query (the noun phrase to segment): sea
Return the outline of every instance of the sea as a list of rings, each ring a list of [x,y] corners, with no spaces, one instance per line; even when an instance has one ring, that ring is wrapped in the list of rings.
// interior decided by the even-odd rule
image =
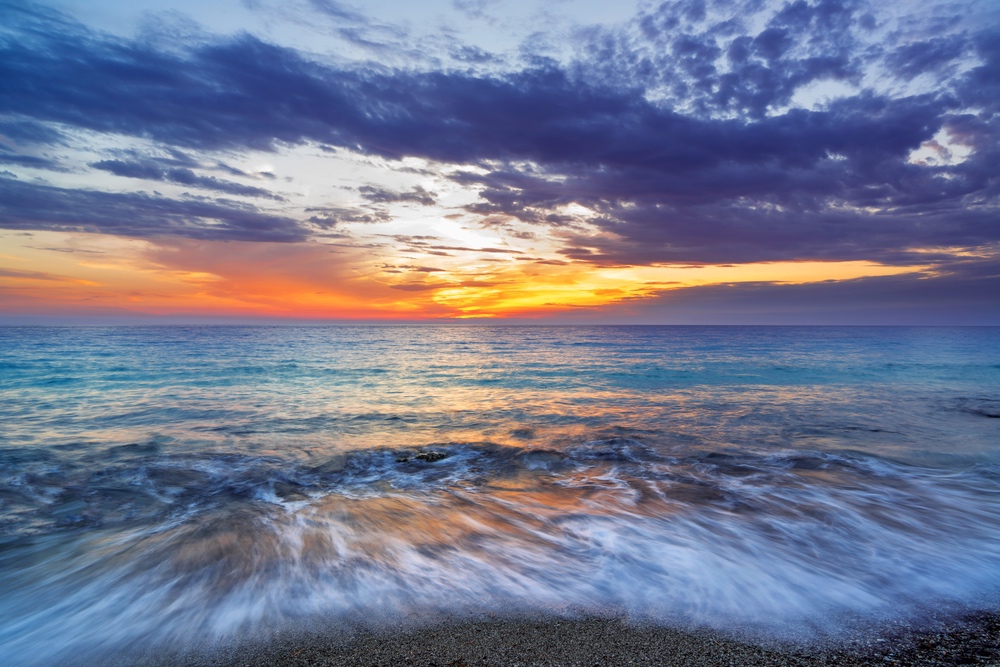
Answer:
[[[500,614],[605,615],[635,622],[799,641],[826,639],[855,630],[1000,608],[1000,328],[839,327],[447,326],[102,326],[0,328],[0,665],[100,664],[104,658],[160,647],[206,647],[303,627],[399,626]]]

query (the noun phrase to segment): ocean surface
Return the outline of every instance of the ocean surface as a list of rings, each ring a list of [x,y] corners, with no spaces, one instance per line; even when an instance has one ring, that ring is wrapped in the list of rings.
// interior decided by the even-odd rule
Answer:
[[[152,648],[205,645],[321,622],[326,624],[417,623],[449,614],[530,613],[627,615],[637,621],[802,639],[834,636],[848,628],[1000,606],[1000,328],[331,326],[327,327],[16,327],[0,328],[0,665],[99,663],[102,655]]]

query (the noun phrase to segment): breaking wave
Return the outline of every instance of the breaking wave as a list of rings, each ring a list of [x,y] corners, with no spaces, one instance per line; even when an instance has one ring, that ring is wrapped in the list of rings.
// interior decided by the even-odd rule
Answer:
[[[872,455],[813,451],[691,450],[653,446],[633,438],[606,438],[552,449],[477,443],[443,443],[420,448],[376,448],[340,454],[315,466],[268,456],[209,453],[165,454],[153,445],[110,449],[101,466],[81,466],[52,457],[5,462],[0,482],[6,536],[0,545],[0,661],[10,665],[86,661],[127,646],[207,642],[319,618],[403,622],[440,612],[522,611],[623,613],[649,621],[793,637],[835,634],[856,620],[911,617],[932,606],[992,606],[1000,581],[1000,470],[984,463],[956,469],[924,468]]]

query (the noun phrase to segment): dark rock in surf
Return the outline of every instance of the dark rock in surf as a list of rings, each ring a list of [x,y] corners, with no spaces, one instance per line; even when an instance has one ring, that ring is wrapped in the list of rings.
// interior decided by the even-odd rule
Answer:
[[[420,460],[428,462],[435,462],[446,458],[450,455],[447,453],[436,451],[427,451],[425,452],[420,452],[414,456],[414,458]]]

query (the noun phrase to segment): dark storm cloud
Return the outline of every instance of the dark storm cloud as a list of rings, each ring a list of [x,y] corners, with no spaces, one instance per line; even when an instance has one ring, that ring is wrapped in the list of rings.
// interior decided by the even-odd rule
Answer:
[[[208,176],[200,176],[188,167],[163,168],[158,161],[148,160],[104,160],[89,164],[90,166],[119,176],[166,182],[222,192],[234,195],[267,198],[284,202],[284,198],[265,189],[241,184]]]
[[[11,229],[87,232],[116,234],[139,237],[181,236],[198,239],[288,242],[304,240],[305,232],[296,221],[285,217],[267,214],[255,208],[224,200],[173,199],[142,193],[112,193],[89,190],[61,188],[0,177],[0,227]]]
[[[393,159],[410,156],[480,167],[451,177],[482,192],[470,213],[513,217],[568,233],[583,219],[561,208],[574,202],[589,208],[604,237],[569,239],[566,256],[603,263],[720,262],[811,258],[910,261],[914,245],[979,246],[999,242],[997,169],[1000,128],[1000,32],[987,24],[976,34],[910,25],[895,33],[892,47],[872,37],[878,26],[866,3],[852,0],[794,0],[767,13],[760,2],[666,3],[650,8],[624,29],[588,31],[582,56],[567,67],[542,59],[524,69],[488,76],[459,71],[423,71],[331,66],[248,35],[216,40],[194,39],[169,52],[141,40],[122,40],[95,33],[44,8],[24,4],[0,9],[0,114],[41,123],[155,140],[164,146],[194,151],[264,149],[311,142]],[[929,94],[893,96],[868,90],[808,110],[783,108],[805,87],[831,81],[860,86],[867,67],[902,78],[933,77]],[[175,168],[174,172],[122,160],[97,163],[116,173],[222,189],[227,182]],[[923,165],[908,162],[909,154],[943,130],[972,152],[970,158]],[[367,186],[361,192],[370,202],[433,202],[429,192],[398,193]],[[313,216],[320,226],[374,213],[329,210]],[[335,2],[312,3],[326,14],[352,23],[360,20]],[[131,233],[123,222],[114,233]]]

